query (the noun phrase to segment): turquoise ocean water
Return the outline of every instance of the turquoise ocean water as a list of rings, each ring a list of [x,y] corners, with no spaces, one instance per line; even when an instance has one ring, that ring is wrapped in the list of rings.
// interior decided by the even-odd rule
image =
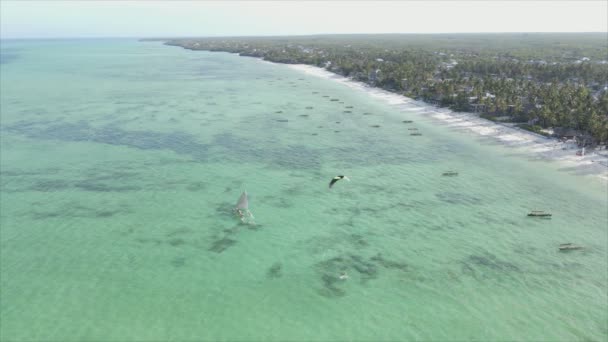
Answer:
[[[212,340],[216,341],[363,340],[605,341],[608,337],[608,214],[605,184],[551,163],[530,160],[494,142],[451,130],[413,112],[401,111],[348,87],[277,65],[225,53],[197,52],[132,40],[62,40],[53,41],[3,41],[1,58],[0,251],[0,341],[91,341]],[[240,224],[230,211],[243,190],[247,190],[257,225]],[[585,250],[560,253],[556,247],[565,241],[585,245]],[[551,220],[527,218],[528,210],[552,211]],[[327,182],[338,173],[348,175],[352,182],[340,181],[329,191]],[[447,169],[459,171],[458,177],[441,177]],[[423,136],[410,136],[414,126]],[[349,279],[338,278],[345,271]]]

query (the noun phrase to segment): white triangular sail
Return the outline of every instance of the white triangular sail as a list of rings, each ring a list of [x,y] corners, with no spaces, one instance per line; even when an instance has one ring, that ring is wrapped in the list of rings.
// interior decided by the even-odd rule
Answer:
[[[248,209],[248,198],[247,193],[246,191],[242,193],[237,203],[236,208],[237,209]]]

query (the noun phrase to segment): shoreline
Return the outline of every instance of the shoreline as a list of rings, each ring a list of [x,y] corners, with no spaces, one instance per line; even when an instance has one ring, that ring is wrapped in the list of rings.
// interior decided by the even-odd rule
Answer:
[[[332,80],[353,89],[361,91],[372,97],[382,100],[402,111],[415,112],[419,116],[425,117],[452,128],[473,133],[479,137],[492,138],[505,147],[512,147],[531,159],[544,160],[554,162],[561,167],[570,168],[569,172],[577,175],[592,176],[602,180],[604,184],[608,184],[608,150],[599,151],[591,150],[583,156],[576,156],[577,148],[568,148],[564,149],[566,145],[555,138],[546,137],[505,123],[498,123],[480,117],[472,113],[456,112],[446,108],[440,108],[427,103],[409,98],[402,95],[368,85],[331,72],[319,67],[305,64],[289,64],[275,63],[260,59],[262,62],[285,65],[292,69],[309,75]]]

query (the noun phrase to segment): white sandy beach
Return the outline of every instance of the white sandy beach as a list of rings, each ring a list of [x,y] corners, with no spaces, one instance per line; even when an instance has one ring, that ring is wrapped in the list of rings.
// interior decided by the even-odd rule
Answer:
[[[351,88],[364,92],[370,96],[381,99],[405,112],[414,112],[419,115],[449,126],[455,129],[494,139],[504,145],[516,149],[518,153],[533,159],[555,161],[556,168],[565,169],[574,174],[595,176],[600,178],[604,183],[608,184],[608,151],[587,151],[586,156],[576,156],[577,148],[568,148],[557,139],[549,138],[506,124],[496,123],[479,117],[472,113],[454,112],[446,108],[441,108],[378,88],[372,87],[315,66],[299,64],[287,66],[307,74],[335,81]]]

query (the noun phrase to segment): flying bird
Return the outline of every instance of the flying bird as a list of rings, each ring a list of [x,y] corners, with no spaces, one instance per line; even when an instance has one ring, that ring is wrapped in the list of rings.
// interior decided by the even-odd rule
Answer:
[[[329,184],[329,188],[331,188],[338,180],[345,179],[348,181],[350,181],[350,179],[346,176],[342,175],[338,175],[331,180]]]

